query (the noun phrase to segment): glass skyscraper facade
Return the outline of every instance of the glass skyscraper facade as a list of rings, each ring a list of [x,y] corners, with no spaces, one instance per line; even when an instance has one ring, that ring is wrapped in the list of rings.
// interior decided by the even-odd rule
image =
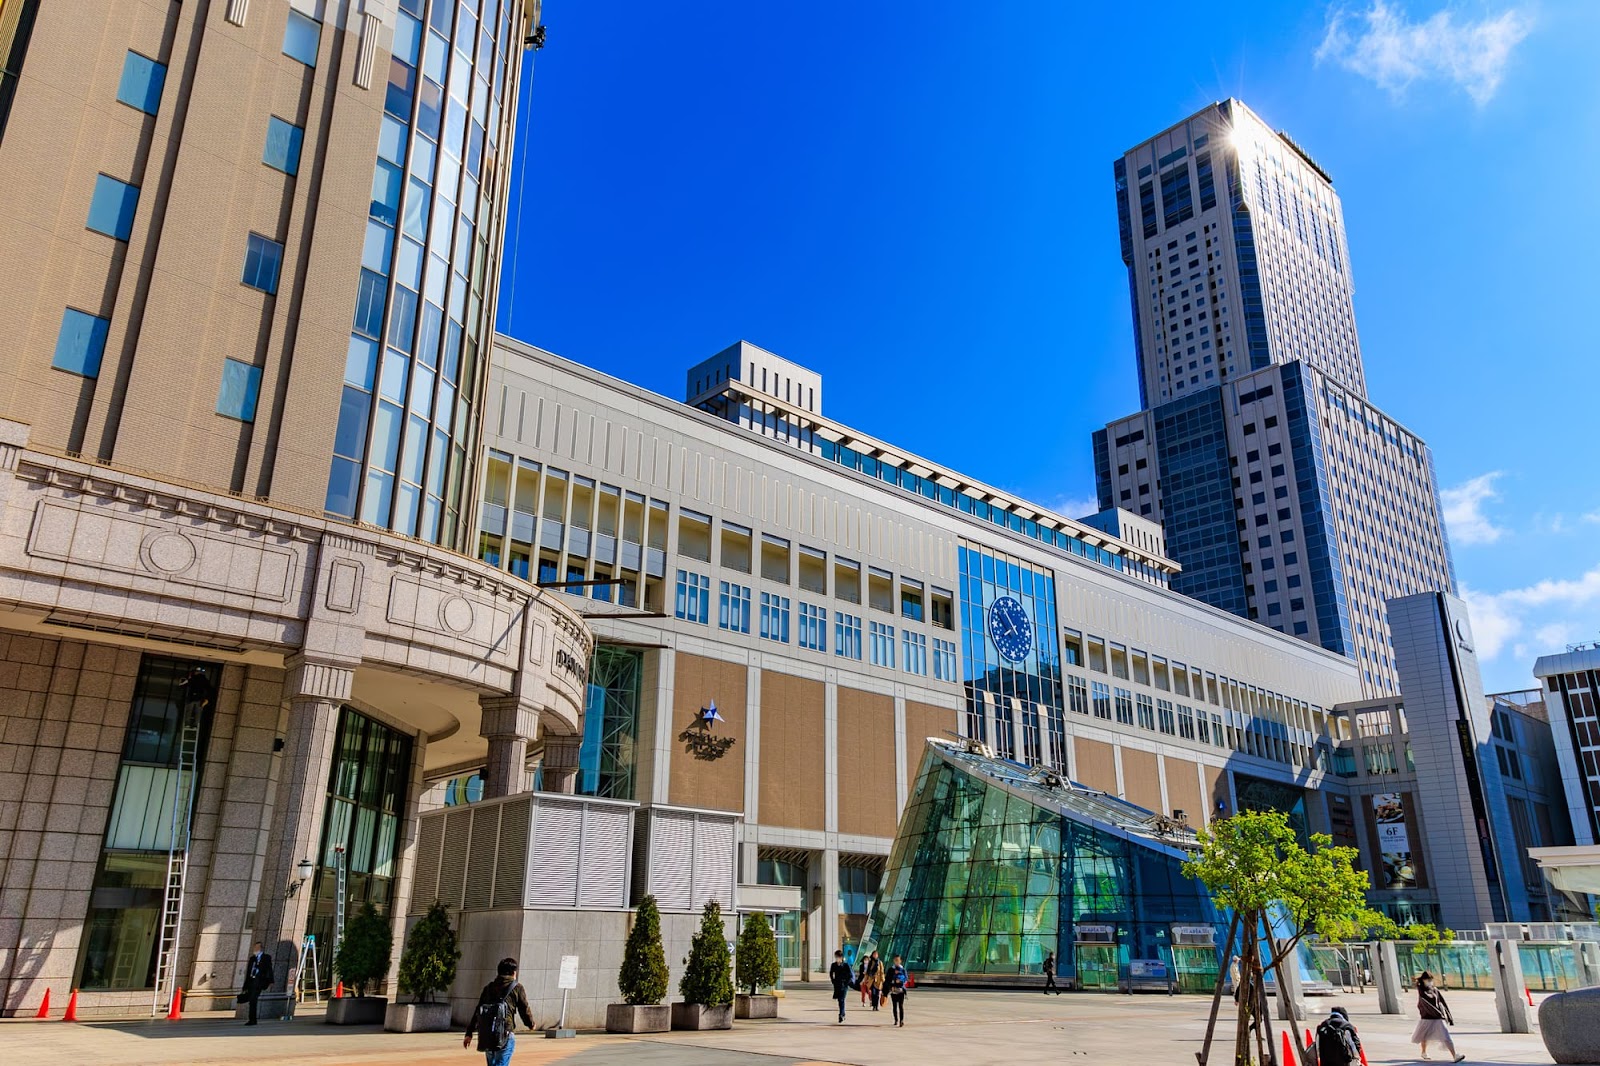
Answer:
[[[327,492],[326,511],[460,549],[462,491],[474,445],[474,415],[491,331],[496,280],[491,265],[501,245],[507,161],[524,18],[520,0],[400,0],[354,318]]]
[[[1204,887],[1180,873],[1194,840],[1188,831],[1163,839],[1150,825],[1151,812],[1106,795],[941,742],[931,742],[926,750],[861,948],[902,957],[913,972],[960,974],[1037,974],[1046,953],[1055,952],[1061,976],[1087,987],[1114,987],[1153,978],[1187,989],[1215,981],[1225,929]]]

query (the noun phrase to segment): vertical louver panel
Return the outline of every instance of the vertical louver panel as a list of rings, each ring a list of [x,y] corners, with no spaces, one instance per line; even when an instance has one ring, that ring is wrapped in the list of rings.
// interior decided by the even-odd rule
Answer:
[[[498,852],[492,901],[493,908],[519,908],[523,906],[526,867],[529,853],[529,817],[532,801],[529,797],[503,804],[501,811]]]
[[[579,882],[578,906],[589,907],[620,908],[625,907],[628,863],[628,832],[631,810],[594,806],[584,811],[582,846],[582,875]]]
[[[527,904],[531,907],[568,907],[576,905],[582,829],[582,808],[576,804],[540,797],[534,818],[533,843],[529,858]]]
[[[692,907],[699,910],[709,900],[716,900],[725,912],[731,911],[733,904],[734,827],[731,822],[697,819],[694,825],[694,883]]]
[[[498,804],[493,806],[474,808],[466,873],[463,910],[483,910],[490,906],[495,873],[502,805]]]
[[[650,870],[652,891],[661,910],[682,912],[694,909],[692,886],[693,876],[694,825],[691,814],[657,810],[651,812]]]
[[[422,817],[419,831],[412,891],[408,913],[412,915],[422,915],[437,895],[439,875],[440,854],[444,827],[443,816]]]
[[[469,845],[472,810],[450,811],[445,817],[444,841],[442,845],[437,898],[449,908],[459,911],[463,901],[463,885]]]

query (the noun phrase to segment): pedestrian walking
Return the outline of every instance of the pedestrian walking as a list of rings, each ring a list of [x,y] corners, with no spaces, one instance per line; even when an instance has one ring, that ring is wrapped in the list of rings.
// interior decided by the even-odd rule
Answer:
[[[873,950],[864,962],[862,984],[864,992],[866,992],[873,1011],[879,1011],[884,980],[883,963],[877,952]]]
[[[832,994],[838,1005],[838,1021],[841,1025],[845,1019],[845,1004],[846,996],[852,984],[856,983],[851,968],[844,960],[843,950],[835,950],[834,959],[829,969],[829,977],[832,987]]]
[[[901,956],[896,955],[886,972],[887,993],[891,1003],[892,1013],[892,1025],[904,1028],[905,1020],[905,1001],[907,992],[910,986],[910,977]]]
[[[1329,1017],[1316,1028],[1317,1066],[1360,1066],[1362,1046],[1355,1027],[1350,1023],[1347,1010],[1341,1006],[1331,1008]]]
[[[1229,964],[1229,976],[1234,1001],[1238,1003],[1241,998],[1241,963],[1239,955],[1235,954],[1231,957]]]
[[[476,1008],[466,1028],[463,1045],[468,1048],[475,1033],[478,1037],[478,1050],[485,1054],[487,1066],[509,1066],[515,1047],[514,1036],[516,1017],[520,1016],[526,1027],[531,1030],[534,1026],[527,997],[517,978],[518,964],[514,958],[504,958],[497,966],[497,977],[483,988]]]
[[[1057,968],[1054,951],[1047,953],[1042,965],[1042,971],[1045,977],[1044,993],[1049,994],[1053,989],[1058,996],[1061,992],[1055,980]]]
[[[1435,985],[1433,975],[1424,970],[1416,979],[1419,1021],[1413,1033],[1412,1042],[1420,1044],[1422,1060],[1429,1060],[1428,1047],[1430,1042],[1442,1044],[1452,1062],[1462,1062],[1466,1055],[1457,1052],[1447,1026],[1454,1024],[1453,1015],[1441,992]]]
[[[274,963],[273,956],[265,952],[261,941],[256,941],[248,960],[239,998],[248,1004],[248,1019],[245,1024],[251,1026],[258,1025],[258,1004],[261,993],[271,988],[274,981]]]

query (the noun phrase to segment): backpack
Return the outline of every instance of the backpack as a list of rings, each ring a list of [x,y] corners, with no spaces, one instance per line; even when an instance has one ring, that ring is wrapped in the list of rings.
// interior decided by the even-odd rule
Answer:
[[[509,997],[519,984],[515,980],[498,1001],[479,1003],[476,1016],[476,1030],[478,1034],[478,1050],[483,1052],[498,1051],[504,1048],[511,1034],[513,1008]]]
[[[1316,1030],[1318,1066],[1350,1066],[1359,1062],[1359,1053],[1352,1034],[1354,1030],[1347,1024],[1335,1025],[1331,1019],[1321,1023]]]

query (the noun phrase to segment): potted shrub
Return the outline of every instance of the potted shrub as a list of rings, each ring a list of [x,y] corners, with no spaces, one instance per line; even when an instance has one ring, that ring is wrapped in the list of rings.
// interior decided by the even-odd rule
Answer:
[[[392,942],[389,924],[368,901],[347,926],[334,961],[335,972],[355,994],[330,1000],[326,1021],[331,1024],[381,1024],[384,1020],[387,1001],[384,997],[366,995],[367,986],[376,986],[387,974],[392,954]]]
[[[704,1030],[731,1028],[733,991],[730,975],[730,958],[719,905],[715,900],[706,902],[700,931],[694,936],[679,990],[685,1002],[671,1004],[672,1029]]]
[[[451,1023],[451,1008],[448,1002],[434,1002],[434,994],[450,988],[455,979],[457,963],[461,956],[445,905],[436,900],[408,934],[398,970],[399,991],[414,997],[414,1002],[390,1004],[385,1011],[384,1026],[388,1032],[436,1032],[449,1030]]]
[[[735,1017],[743,1019],[777,1018],[777,996],[757,993],[760,988],[770,988],[775,985],[781,973],[773,931],[764,913],[752,913],[747,916],[739,940],[735,962],[738,987],[748,990],[735,995]]]
[[[661,1002],[668,992],[669,974],[661,938],[659,910],[652,894],[644,898],[638,908],[625,945],[624,957],[618,978],[618,988],[625,1002],[606,1005],[606,1028],[609,1032],[632,1033],[667,1032],[671,1026],[671,1008]]]

